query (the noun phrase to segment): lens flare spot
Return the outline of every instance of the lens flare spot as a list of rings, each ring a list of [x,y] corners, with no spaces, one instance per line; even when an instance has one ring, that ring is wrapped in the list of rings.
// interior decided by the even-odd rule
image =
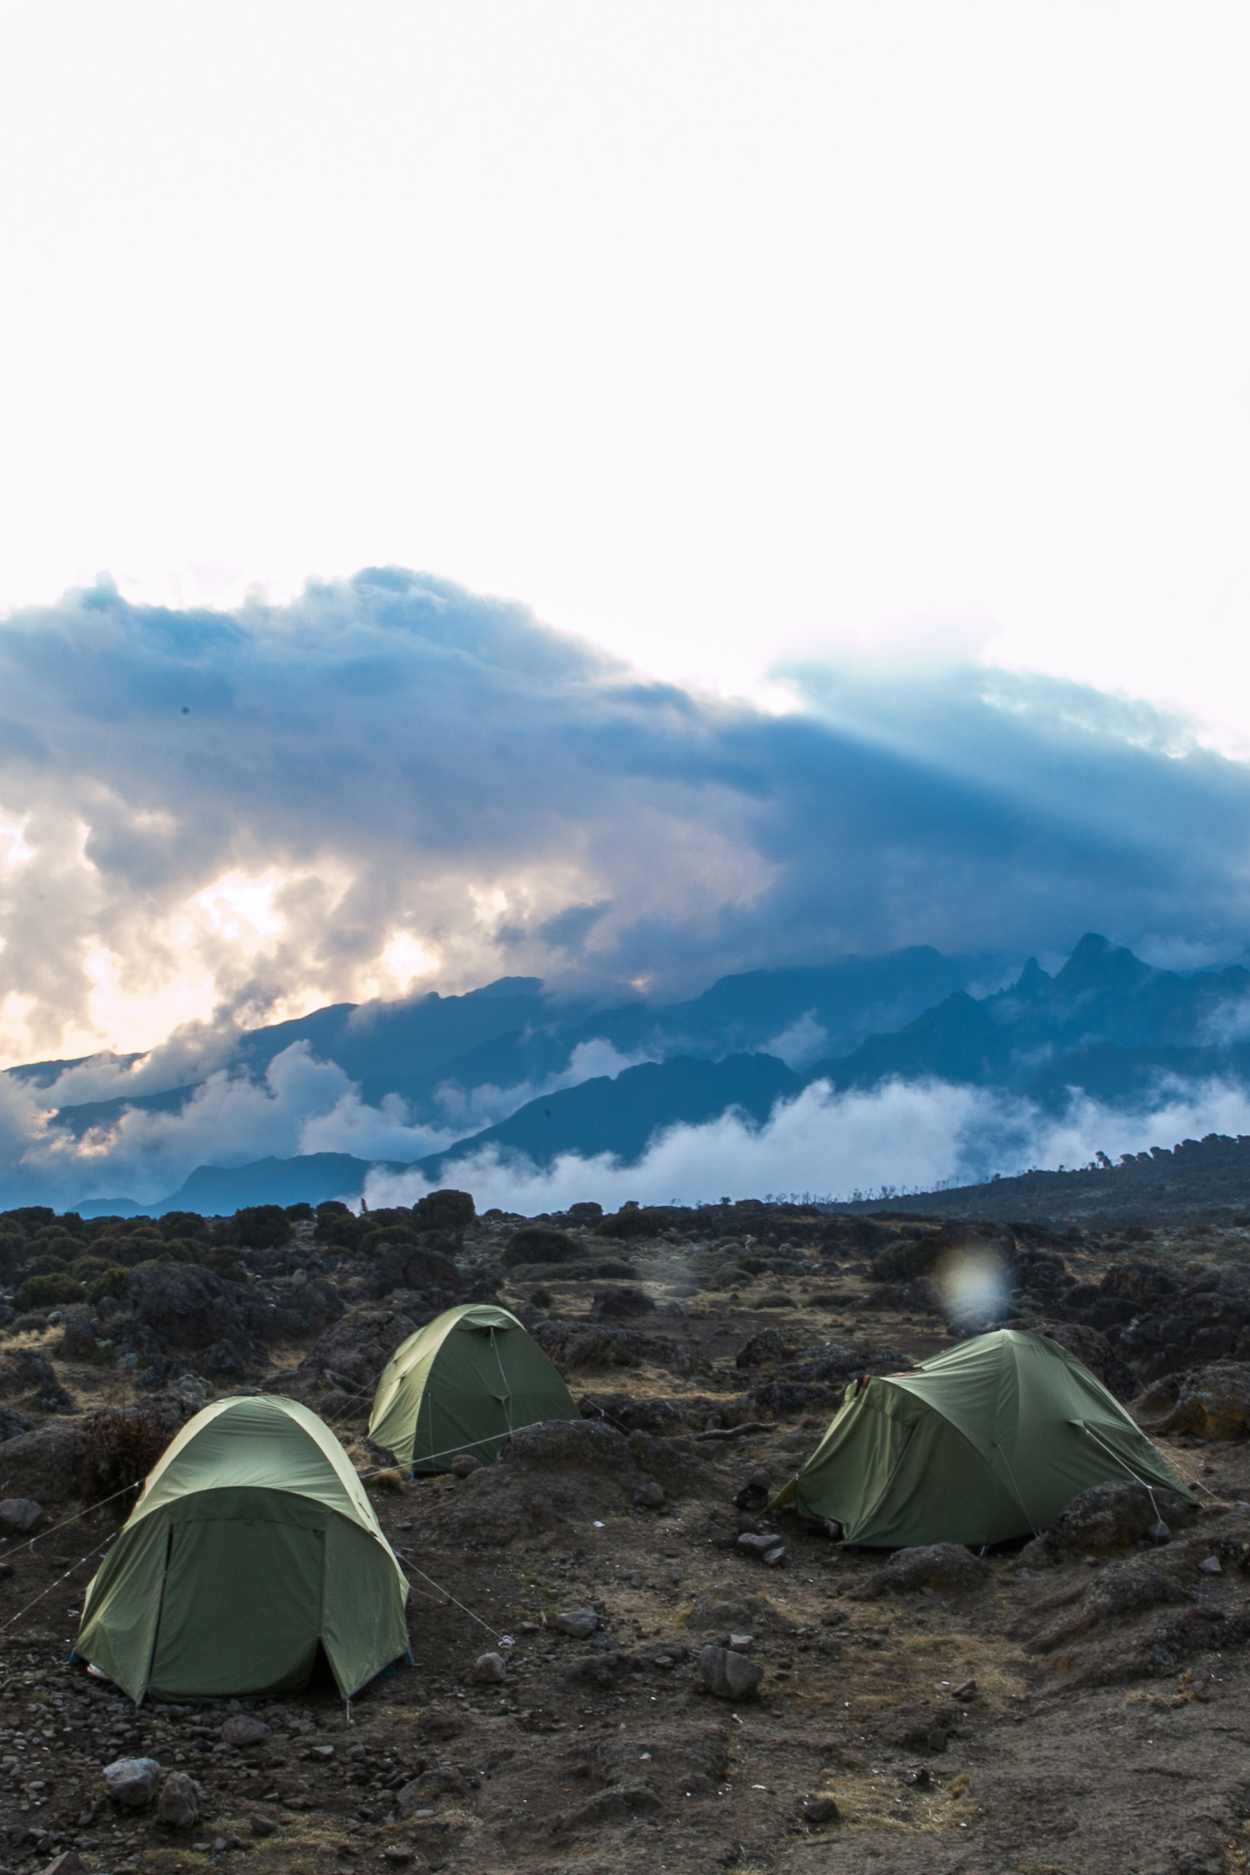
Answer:
[[[979,1327],[997,1320],[1006,1312],[1010,1290],[1003,1264],[997,1253],[981,1245],[953,1248],[945,1256],[934,1273],[948,1319],[961,1328]]]

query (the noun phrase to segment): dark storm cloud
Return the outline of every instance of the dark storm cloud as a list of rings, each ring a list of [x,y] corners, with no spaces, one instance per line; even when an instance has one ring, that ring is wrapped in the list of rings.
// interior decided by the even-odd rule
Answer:
[[[286,930],[258,962],[240,960],[226,938],[198,944],[223,998],[255,1007],[292,984],[326,1000],[349,995],[392,931],[407,928],[440,948],[448,988],[506,970],[621,980],[642,973],[673,989],[737,968],[924,941],[962,950],[1061,948],[1091,925],[1119,938],[1240,937],[1249,911],[1245,849],[1250,780],[1245,769],[1195,748],[1176,722],[1072,686],[968,671],[874,679],[818,669],[790,673],[807,700],[805,713],[775,718],[649,683],[577,640],[542,627],[524,609],[397,569],[371,569],[342,584],[313,584],[289,607],[244,606],[232,615],[132,606],[107,585],[0,624],[0,694],[18,733],[0,737],[0,811],[23,821],[33,859],[0,879],[3,989],[34,997],[48,1043],[85,1005],[84,948],[98,939],[122,959],[134,985],[185,962],[168,921],[191,896],[228,871],[285,873]]]

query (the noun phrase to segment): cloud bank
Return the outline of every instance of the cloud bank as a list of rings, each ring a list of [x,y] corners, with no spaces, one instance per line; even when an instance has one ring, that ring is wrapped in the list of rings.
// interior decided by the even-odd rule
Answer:
[[[214,612],[134,606],[106,584],[0,622],[0,1059],[152,1044],[188,1020],[211,1061],[214,1034],[333,1001],[399,993],[412,981],[454,991],[506,972],[539,974],[571,989],[647,983],[662,994],[701,986],[718,973],[926,942],[954,951],[1060,950],[1091,925],[1125,941],[1240,949],[1250,909],[1244,830],[1250,805],[1250,771],[1200,748],[1174,720],[1071,685],[967,670],[881,675],[807,667],[788,673],[801,707],[781,718],[653,683],[512,605],[416,573],[384,568],[308,589],[291,604]]]
[[[592,1199],[612,1209],[627,1201],[686,1204],[800,1192],[844,1200],[882,1190],[916,1191],[1030,1169],[1084,1166],[1101,1150],[1111,1157],[1210,1133],[1250,1134],[1250,1088],[1219,1080],[1199,1083],[1163,1082],[1150,1106],[1120,1111],[1077,1093],[1057,1116],[1027,1101],[984,1090],[932,1082],[891,1082],[869,1092],[834,1094],[827,1083],[815,1082],[793,1101],[779,1105],[766,1125],[756,1129],[731,1112],[702,1127],[677,1126],[655,1138],[640,1164],[624,1167],[610,1157],[563,1156],[547,1171],[505,1160],[492,1148],[444,1166],[438,1183],[471,1191],[480,1210],[493,1206],[531,1216]],[[433,1187],[419,1173],[375,1171],[365,1185],[370,1204],[413,1204]]]

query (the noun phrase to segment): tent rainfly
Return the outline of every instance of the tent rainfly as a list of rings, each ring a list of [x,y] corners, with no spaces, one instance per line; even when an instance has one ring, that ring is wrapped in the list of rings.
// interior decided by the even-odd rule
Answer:
[[[409,1588],[354,1469],[334,1435],[314,1413],[294,1401],[264,1395],[227,1398],[202,1410],[171,1440],[87,1591],[75,1652],[139,1702],[146,1694],[171,1699],[280,1693],[307,1683],[321,1648],[344,1699],[409,1650],[405,1608]]]
[[[514,1315],[493,1305],[463,1305],[446,1311],[403,1342],[384,1369],[375,1394],[368,1431],[371,1439],[414,1473],[447,1472],[456,1454],[465,1451],[486,1462],[498,1457],[512,1432],[544,1420],[566,1420],[580,1417],[562,1377]]]
[[[870,1547],[898,1547],[943,1542],[982,1546],[1039,1531],[1057,1518],[1076,1494],[1093,1485],[1130,1481],[1193,1496],[1111,1393],[1070,1352],[1040,1334],[1003,1328],[980,1336],[922,1363],[915,1372],[855,1380],[811,1458],[774,1498],[773,1508],[790,1505],[809,1517],[838,1523],[847,1542]]]

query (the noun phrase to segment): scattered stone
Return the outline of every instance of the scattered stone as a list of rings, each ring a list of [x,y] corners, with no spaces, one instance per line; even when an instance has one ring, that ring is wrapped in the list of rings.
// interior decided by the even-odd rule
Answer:
[[[783,1539],[776,1533],[760,1533],[744,1532],[737,1537],[737,1547],[757,1555],[768,1566],[777,1566],[785,1560],[786,1551]]]
[[[704,1685],[707,1691],[718,1697],[740,1702],[756,1698],[763,1678],[762,1668],[741,1653],[710,1642],[699,1653],[699,1665]]]
[[[166,1777],[161,1787],[157,1805],[157,1820],[167,1827],[175,1829],[191,1829],[198,1823],[200,1815],[200,1789],[195,1780],[186,1772],[174,1771]]]
[[[801,1810],[802,1819],[809,1828],[819,1828],[832,1822],[840,1820],[841,1812],[835,1799],[826,1794],[805,1798]]]
[[[1156,1420],[1151,1412],[1167,1389],[1167,1382],[1151,1390],[1141,1401],[1152,1432],[1168,1434],[1182,1433],[1208,1441],[1244,1439],[1250,1431],[1250,1364],[1223,1361],[1169,1378],[1175,1391],[1173,1407]]]
[[[571,1612],[558,1614],[554,1618],[552,1625],[561,1632],[577,1639],[587,1639],[599,1630],[603,1624],[600,1616],[592,1610],[583,1608]]]
[[[952,1688],[951,1696],[962,1704],[977,1698],[978,1686],[975,1678],[971,1678]]]
[[[88,1875],[87,1868],[76,1851],[68,1850],[57,1856],[40,1871],[40,1875]]]
[[[475,1683],[490,1684],[502,1683],[507,1678],[507,1664],[502,1654],[495,1652],[486,1652],[479,1656],[475,1662],[469,1676]]]
[[[271,1735],[271,1729],[267,1723],[250,1714],[235,1714],[228,1718],[222,1726],[220,1736],[225,1743],[240,1747],[244,1747],[260,1743]]]
[[[1222,1573],[1222,1565],[1217,1555],[1209,1555],[1198,1565],[1200,1572],[1209,1575],[1218,1575]]]
[[[124,1808],[139,1809],[150,1803],[155,1795],[162,1767],[156,1759],[144,1758],[119,1758],[103,1768],[103,1774],[111,1799]]]
[[[772,1494],[772,1486],[770,1477],[767,1471],[756,1469],[749,1474],[735,1497],[735,1504],[738,1509],[748,1511],[762,1510],[766,1505]]]
[[[958,1544],[942,1543],[908,1548],[899,1551],[866,1582],[847,1592],[847,1599],[867,1600],[891,1593],[931,1589],[951,1593],[967,1593],[983,1590],[993,1576],[988,1564]]]
[[[663,1506],[666,1500],[666,1495],[661,1485],[654,1479],[645,1479],[633,1492],[633,1501],[636,1507],[657,1509]]]
[[[42,1506],[32,1499],[16,1497],[0,1500],[0,1532],[7,1536],[28,1535],[37,1527],[44,1514]]]
[[[451,1471],[458,1478],[466,1478],[482,1468],[482,1460],[473,1453],[463,1452],[458,1454],[451,1460]]]
[[[754,1647],[754,1636],[748,1632],[729,1632],[725,1643],[732,1651],[746,1653]]]
[[[1025,1547],[1021,1558],[1027,1563],[1057,1559],[1060,1555],[1073,1553],[1102,1555],[1128,1548],[1143,1540],[1161,1541],[1155,1527],[1166,1519],[1171,1526],[1190,1521],[1196,1512],[1177,1494],[1157,1489],[1152,1493],[1133,1483],[1093,1486],[1077,1494],[1051,1529]],[[1165,1526],[1168,1539],[1172,1530]]]

